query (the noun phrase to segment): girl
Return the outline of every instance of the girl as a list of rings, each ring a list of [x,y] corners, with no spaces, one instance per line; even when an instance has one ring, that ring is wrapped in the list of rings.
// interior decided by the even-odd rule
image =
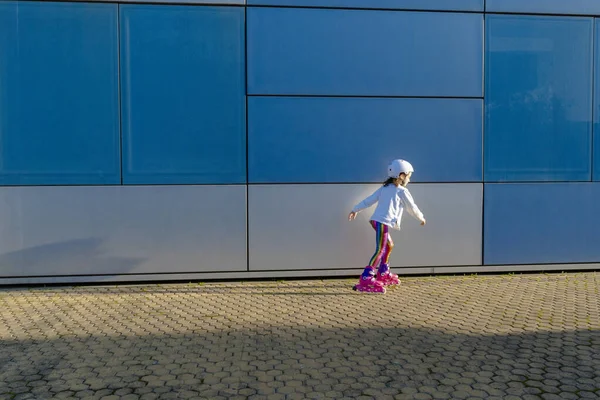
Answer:
[[[389,228],[399,229],[404,208],[424,226],[426,222],[424,216],[415,203],[410,193],[406,188],[414,171],[412,165],[404,160],[396,159],[388,167],[388,178],[378,190],[355,206],[348,216],[349,221],[354,220],[358,212],[371,206],[377,202],[378,204],[370,220],[370,224],[376,232],[376,251],[360,277],[359,282],[352,289],[363,292],[370,292],[385,293],[385,286],[400,283],[397,275],[390,272],[388,261],[394,245],[389,232]],[[380,264],[376,275],[375,267]]]

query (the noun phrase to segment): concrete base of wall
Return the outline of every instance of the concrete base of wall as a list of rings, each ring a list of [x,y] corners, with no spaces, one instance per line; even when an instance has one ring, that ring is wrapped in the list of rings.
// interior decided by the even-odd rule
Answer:
[[[31,277],[0,278],[0,286],[20,285],[61,284],[87,284],[110,283],[140,283],[147,282],[202,281],[264,279],[322,278],[350,278],[358,276],[363,269],[342,269],[340,270],[314,270],[280,271],[230,272],[198,273],[172,274],[133,274],[90,276],[65,276]],[[398,268],[393,271],[401,276],[420,275],[463,274],[501,273],[513,272],[517,273],[532,272],[552,272],[589,270],[600,270],[600,263],[582,263],[580,264],[551,264],[529,265],[483,266],[420,267],[414,268]]]

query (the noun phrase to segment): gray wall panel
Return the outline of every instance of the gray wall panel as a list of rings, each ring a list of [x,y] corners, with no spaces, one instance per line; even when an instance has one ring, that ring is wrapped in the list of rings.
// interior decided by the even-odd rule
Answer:
[[[251,185],[249,189],[249,230],[250,246],[249,259],[250,271],[270,270],[343,269],[364,267],[375,248],[374,232],[367,222],[374,208],[364,210],[353,223],[347,222],[347,215],[352,206],[374,190],[380,185]],[[482,185],[478,183],[462,184],[413,184],[409,187],[415,200],[426,216],[428,224],[423,228],[412,217],[405,215],[401,232],[393,231],[396,246],[390,261],[396,267],[472,265],[481,265],[482,231]]]
[[[5,187],[0,189],[0,277],[66,275],[246,271],[246,250],[245,186],[154,186],[50,187]]]

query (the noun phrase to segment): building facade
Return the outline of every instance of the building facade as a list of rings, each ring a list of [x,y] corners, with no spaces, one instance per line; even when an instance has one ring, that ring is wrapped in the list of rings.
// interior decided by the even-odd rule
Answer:
[[[429,222],[424,228],[406,216],[401,231],[393,233],[396,244],[391,263],[398,274],[507,271],[597,269],[600,263],[600,163],[599,88],[600,2],[593,0],[259,0],[156,2],[44,2],[0,0],[0,284],[346,276],[360,273],[375,247],[374,235],[367,223],[370,210],[351,223],[345,219],[352,206],[382,184],[390,160],[404,157],[416,167],[410,190]]]

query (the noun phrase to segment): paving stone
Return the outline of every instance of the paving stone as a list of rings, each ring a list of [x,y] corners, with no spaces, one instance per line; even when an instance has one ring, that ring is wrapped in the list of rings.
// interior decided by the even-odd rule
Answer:
[[[545,393],[540,396],[545,400],[562,400],[562,397],[556,394]]]
[[[24,394],[19,394],[11,398],[14,400],[21,400],[36,399],[35,395],[31,393],[22,393]]]
[[[574,399],[578,399],[580,398],[577,394],[568,392],[562,392],[564,393],[560,393],[559,395],[561,398],[569,400]]]
[[[600,398],[600,396],[598,393],[594,392],[581,391],[577,393],[580,397],[581,398],[590,398],[594,399]]]

